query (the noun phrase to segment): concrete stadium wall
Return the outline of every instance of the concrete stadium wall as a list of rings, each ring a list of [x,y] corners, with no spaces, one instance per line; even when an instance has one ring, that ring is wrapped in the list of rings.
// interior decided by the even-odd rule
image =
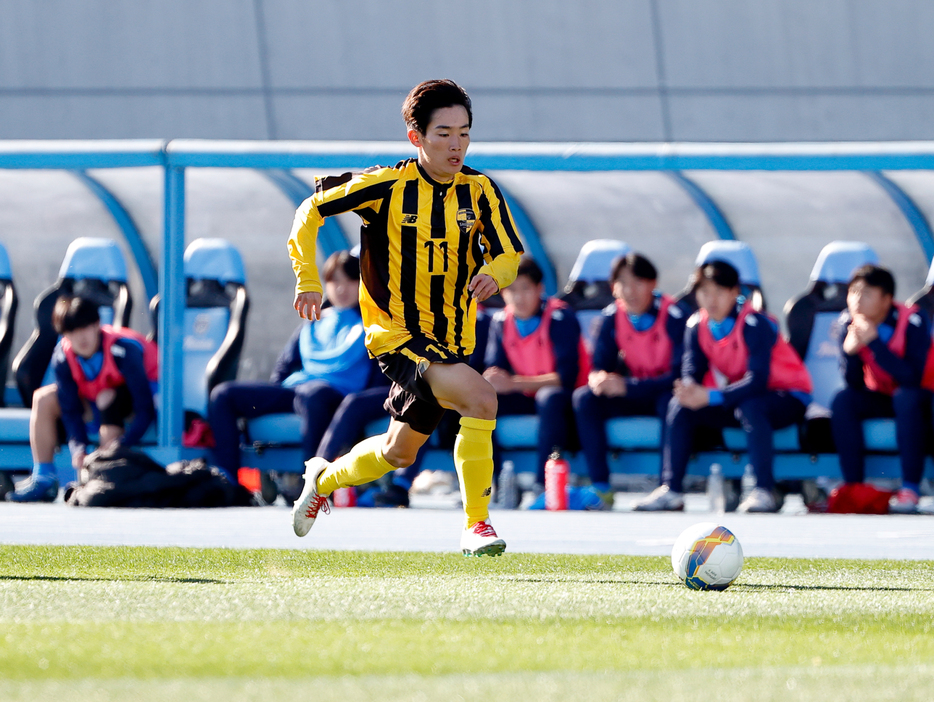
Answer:
[[[0,139],[195,137],[217,139],[398,140],[404,133],[398,110],[408,89],[425,78],[450,77],[466,86],[475,102],[475,139],[491,141],[721,141],[924,140],[934,138],[934,48],[929,35],[934,22],[934,5],[927,0],[724,0],[700,2],[693,0],[478,0],[464,4],[368,0],[55,0],[0,0]]]

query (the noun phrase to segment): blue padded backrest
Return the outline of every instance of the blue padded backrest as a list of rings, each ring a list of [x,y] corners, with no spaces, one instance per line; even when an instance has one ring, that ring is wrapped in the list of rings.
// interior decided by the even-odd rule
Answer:
[[[727,262],[737,270],[742,284],[759,287],[761,286],[758,264],[752,249],[744,242],[728,240],[715,240],[707,242],[701,247],[695,262],[695,266],[699,267],[710,261],[719,260]]]
[[[8,254],[6,248],[0,243],[0,280],[12,280],[12,270]]]
[[[211,360],[222,344],[227,334],[230,318],[230,310],[226,307],[185,309],[184,332],[183,376],[185,380],[183,392],[183,402],[185,410],[197,412],[203,417],[207,417],[208,394],[206,369]]]
[[[63,279],[83,279],[88,278],[108,281],[112,280],[126,283],[127,279],[127,269],[123,255],[117,243],[112,240],[100,238],[81,237],[72,241],[67,250],[60,269],[59,277]]]
[[[586,242],[581,249],[569,276],[571,281],[583,281],[589,283],[608,280],[611,269],[611,265],[616,258],[627,254],[631,251],[631,247],[622,241],[601,239]]]
[[[241,256],[238,250],[226,240],[218,238],[200,238],[192,242],[186,249],[184,256],[184,269],[186,278],[219,280],[222,284],[233,283],[246,284],[245,270]]]
[[[839,336],[841,332],[840,325],[840,312],[819,312],[815,314],[807,351],[803,360],[811,376],[813,384],[812,398],[814,402],[822,407],[829,409],[833,396],[845,385],[840,365],[840,353]]]
[[[854,271],[862,265],[880,262],[876,253],[867,243],[850,241],[834,241],[823,247],[815,263],[810,275],[810,280],[834,284],[848,283]]]

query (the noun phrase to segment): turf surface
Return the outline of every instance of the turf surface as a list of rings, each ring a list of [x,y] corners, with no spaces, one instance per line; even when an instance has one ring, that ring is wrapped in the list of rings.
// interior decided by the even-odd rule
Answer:
[[[664,558],[508,554],[497,559],[468,559],[455,555],[399,553],[0,546],[0,700],[220,699],[237,700],[475,699],[479,700],[660,699],[931,699],[934,695],[934,571],[933,562],[750,559],[736,584],[725,592],[693,592],[678,583]]]

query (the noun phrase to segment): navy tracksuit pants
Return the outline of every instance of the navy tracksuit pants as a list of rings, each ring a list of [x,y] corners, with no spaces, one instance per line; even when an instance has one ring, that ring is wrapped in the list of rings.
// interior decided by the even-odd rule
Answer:
[[[734,408],[719,406],[710,406],[695,410],[684,408],[673,398],[669,405],[667,417],[667,433],[663,453],[662,482],[666,484],[675,492],[683,492],[683,480],[692,451],[695,427],[702,426],[719,428],[740,426],[746,431],[749,460],[755,471],[758,487],[771,491],[775,483],[772,469],[774,452],[773,443],[773,430],[795,424],[803,419],[806,408],[802,401],[786,392],[770,391],[746,400]]]

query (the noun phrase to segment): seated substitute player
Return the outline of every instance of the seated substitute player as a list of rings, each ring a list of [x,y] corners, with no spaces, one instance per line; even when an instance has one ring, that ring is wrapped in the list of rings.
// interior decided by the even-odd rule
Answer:
[[[315,238],[324,217],[354,210],[361,218],[361,309],[367,333],[366,346],[393,384],[386,405],[392,419],[387,433],[366,439],[332,464],[317,456],[306,463],[304,492],[293,508],[293,530],[304,537],[335,488],[369,482],[392,470],[410,465],[448,408],[462,416],[453,452],[466,516],[460,549],[467,555],[498,555],[506,549],[490,523],[488,509],[492,487],[492,437],[498,401],[493,387],[466,362],[475,345],[476,306],[513,281],[522,249],[512,217],[498,187],[488,177],[462,165],[470,139],[471,101],[460,85],[446,79],[421,82],[407,96],[402,110],[410,143],[417,148],[417,157],[392,166],[369,169],[363,173],[316,180],[316,193],[298,208],[288,246],[297,280],[294,307],[304,319],[318,318],[321,298],[315,259]]]
[[[63,296],[56,301],[52,315],[53,328],[62,336],[53,354],[51,368],[56,383],[35,390],[30,415],[30,441],[34,462],[32,475],[26,485],[6,495],[8,500],[18,502],[55,501],[60,486],[53,460],[59,441],[59,419],[64,426],[74,467],[80,478],[89,442],[88,427],[99,430],[99,443],[102,448],[118,445],[131,446],[139,441],[155,417],[154,394],[158,377],[158,355],[156,345],[133,330],[101,325],[98,307],[93,301],[82,297]],[[124,430],[125,419],[133,417],[128,429]]]
[[[625,416],[657,416],[661,421],[663,447],[665,419],[675,378],[680,377],[686,314],[671,298],[657,290],[657,269],[647,258],[634,251],[614,261],[609,279],[616,302],[604,309],[595,344],[588,384],[575,390],[573,402],[579,436],[593,486],[608,507],[612,507],[613,495],[610,484],[607,457],[606,421],[611,418]]]
[[[807,370],[795,351],[781,335],[774,320],[753,310],[748,302],[739,303],[740,289],[738,272],[730,264],[716,259],[698,268],[693,275],[693,289],[700,309],[687,320],[681,378],[675,381],[672,399],[669,406],[663,456],[662,485],[645,498],[632,504],[635,510],[682,510],[684,505],[682,485],[692,447],[695,426],[719,427],[740,426],[746,431],[749,460],[755,471],[757,485],[737,508],[742,512],[775,512],[779,508],[774,494],[773,459],[773,430],[802,421],[813,386]]]
[[[870,264],[855,270],[848,287],[847,308],[841,315],[842,362],[845,385],[833,399],[831,423],[843,477],[846,483],[861,483],[864,479],[865,453],[862,420],[877,417],[895,417],[896,435],[902,471],[902,487],[891,500],[888,510],[899,513],[915,513],[917,509],[925,459],[925,437],[929,421],[930,393],[921,386],[931,340],[928,320],[922,312],[894,301],[895,282],[891,273],[883,267]]]
[[[498,393],[498,415],[537,414],[540,420],[537,441],[536,480],[541,491],[544,485],[545,463],[554,448],[567,449],[573,422],[571,398],[581,376],[581,343],[579,323],[572,309],[565,303],[555,298],[544,299],[543,271],[534,260],[526,256],[520,260],[515,281],[501,292],[507,306],[494,314],[491,322],[483,375]]]
[[[220,384],[212,390],[209,406],[209,420],[215,441],[215,462],[235,482],[240,462],[240,433],[237,422],[241,418],[253,418],[269,414],[294,412],[300,419],[304,460],[315,456],[319,444],[336,410],[347,394],[363,390],[375,373],[374,365],[368,356],[364,342],[365,333],[358,304],[360,274],[359,260],[346,251],[339,251],[328,257],[323,269],[326,298],[332,305],[322,312],[318,321],[302,323],[295,331],[279,357],[269,382],[257,381],[229,381]]]

